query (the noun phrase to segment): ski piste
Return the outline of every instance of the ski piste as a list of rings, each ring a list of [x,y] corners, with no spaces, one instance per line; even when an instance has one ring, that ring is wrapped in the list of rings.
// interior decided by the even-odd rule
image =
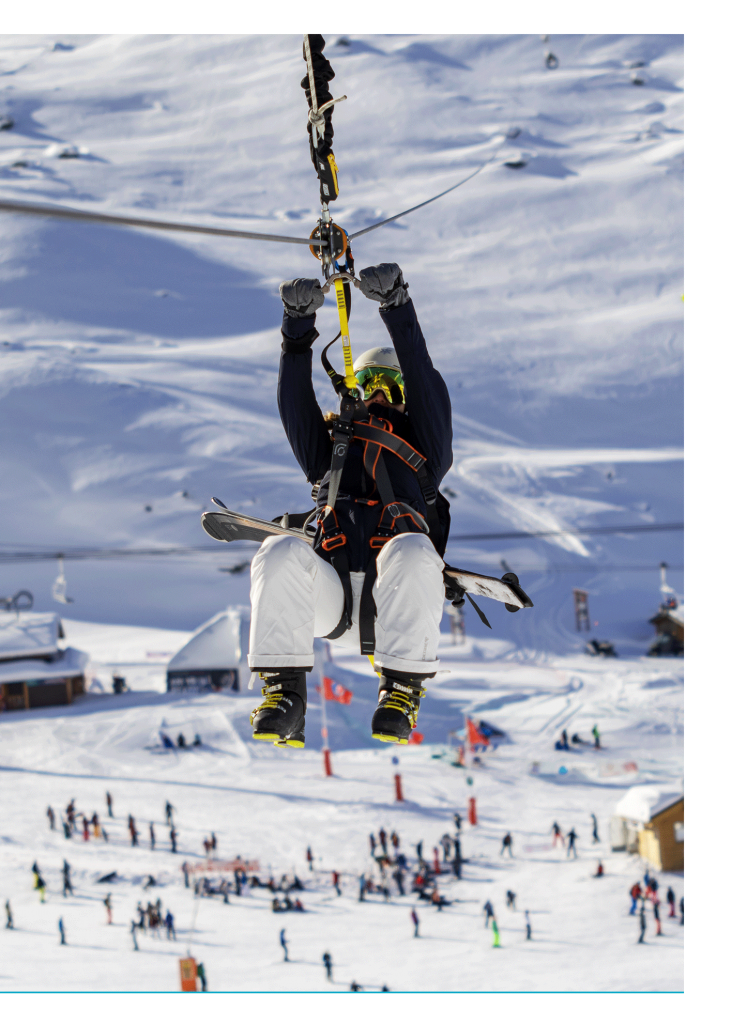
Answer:
[[[219,510],[203,512],[201,519],[202,525],[208,535],[219,542],[248,541],[261,542],[270,536],[295,536],[312,546],[315,532],[306,529],[310,514],[302,513],[290,514],[268,521],[224,508],[219,500],[211,499],[221,506]],[[444,572],[447,586],[454,590],[489,598],[504,603],[509,611],[516,611],[522,608],[533,607],[533,602],[520,586],[518,578],[514,573],[507,573],[500,579],[446,565]]]

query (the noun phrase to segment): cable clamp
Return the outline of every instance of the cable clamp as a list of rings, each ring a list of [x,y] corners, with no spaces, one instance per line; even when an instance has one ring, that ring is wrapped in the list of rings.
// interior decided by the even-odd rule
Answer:
[[[311,108],[308,113],[308,119],[311,124],[318,128],[320,134],[324,134],[324,127],[325,123],[324,112],[339,102],[346,100],[348,96],[344,95],[341,97],[328,101],[319,108],[315,109]]]

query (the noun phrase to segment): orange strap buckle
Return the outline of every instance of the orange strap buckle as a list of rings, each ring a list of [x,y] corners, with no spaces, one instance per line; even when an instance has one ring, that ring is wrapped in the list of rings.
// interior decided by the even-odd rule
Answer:
[[[322,549],[327,552],[338,547],[345,545],[347,541],[344,533],[340,533],[334,537],[322,540],[321,545]]]

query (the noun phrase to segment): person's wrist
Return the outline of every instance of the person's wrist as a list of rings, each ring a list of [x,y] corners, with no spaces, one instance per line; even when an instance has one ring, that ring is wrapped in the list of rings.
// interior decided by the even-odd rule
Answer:
[[[398,285],[392,292],[380,305],[379,309],[383,311],[397,308],[406,304],[410,298],[407,291],[407,285]]]
[[[315,314],[299,317],[293,317],[285,310],[283,314],[282,329],[282,333],[292,340],[298,340],[303,337],[311,331],[315,329],[316,318]]]

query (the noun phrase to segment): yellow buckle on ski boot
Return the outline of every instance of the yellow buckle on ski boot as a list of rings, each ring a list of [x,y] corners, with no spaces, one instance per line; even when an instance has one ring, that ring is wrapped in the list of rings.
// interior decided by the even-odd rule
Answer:
[[[379,703],[372,719],[372,737],[381,741],[402,744],[408,744],[411,731],[416,727],[420,701],[427,693],[416,680],[402,682],[399,678],[390,677],[385,674],[383,683],[380,688]]]

